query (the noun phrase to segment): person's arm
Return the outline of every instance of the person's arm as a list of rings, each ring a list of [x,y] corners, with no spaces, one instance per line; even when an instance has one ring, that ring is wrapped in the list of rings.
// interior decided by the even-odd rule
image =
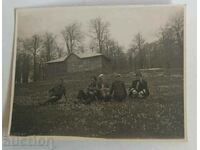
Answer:
[[[148,89],[148,85],[147,81],[145,81],[146,83],[146,89]]]
[[[145,80],[145,85],[146,95],[149,96],[149,93],[148,84]]]
[[[131,88],[130,86],[129,91],[135,90],[136,86],[136,81],[132,81]]]
[[[129,91],[132,89],[133,83],[133,81],[129,87]]]
[[[89,84],[87,88],[87,90],[91,90],[91,84]]]
[[[101,90],[101,86],[99,82],[97,84],[97,90],[100,91]]]
[[[50,92],[55,90],[55,86],[51,88],[50,87],[49,92]]]
[[[66,90],[63,86],[63,94],[67,102],[66,91]]]
[[[136,89],[137,81],[138,80],[136,80],[132,82],[132,88]]]
[[[48,93],[50,97],[54,96],[55,91],[55,87],[52,87],[52,88],[48,90]]]
[[[126,97],[127,95],[127,93],[125,83],[123,83],[123,86],[122,84]]]
[[[105,83],[105,88],[109,88],[109,84],[107,83]]]
[[[110,95],[114,94],[113,93],[114,87],[114,83],[112,83],[110,90]]]

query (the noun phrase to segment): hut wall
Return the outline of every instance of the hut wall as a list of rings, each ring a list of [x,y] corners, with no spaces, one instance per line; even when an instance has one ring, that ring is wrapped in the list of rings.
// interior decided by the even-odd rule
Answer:
[[[75,72],[88,71],[97,70],[101,68],[102,66],[102,62],[101,57],[93,57],[81,59],[79,58],[75,55],[71,55],[67,60],[68,68],[68,72],[71,73]]]
[[[102,71],[105,72],[110,72],[111,70],[111,64],[109,60],[104,57],[102,57]]]
[[[55,76],[58,75],[65,75],[63,74],[67,73],[67,64],[64,60],[64,62],[51,63],[47,64],[47,71],[46,76],[49,77]]]

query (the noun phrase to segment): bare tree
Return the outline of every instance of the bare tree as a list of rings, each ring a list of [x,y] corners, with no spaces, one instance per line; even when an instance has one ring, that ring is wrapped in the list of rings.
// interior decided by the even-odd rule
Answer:
[[[33,80],[36,81],[37,79],[37,69],[36,71],[37,67],[36,69],[37,60],[36,58],[38,53],[42,47],[41,43],[42,41],[42,39],[39,35],[35,34],[35,36],[34,34],[30,40],[30,44],[32,52],[33,60]]]
[[[46,32],[44,35],[44,43],[43,41],[45,51],[46,53],[46,61],[50,61],[51,60],[53,56],[53,52],[55,51],[56,47],[56,45],[55,36],[51,33]]]
[[[89,47],[91,51],[91,52],[95,52],[97,47],[98,46],[94,43],[96,42],[93,42],[93,40],[89,43]]]
[[[135,71],[137,67],[136,60],[136,47],[134,47],[132,46],[128,51],[127,56],[128,54],[128,60],[131,71],[133,69]]]
[[[56,37],[53,33],[47,32],[46,31],[42,37],[41,36],[42,40],[41,43],[41,47],[38,53],[37,60],[37,78],[39,79],[43,79],[44,81],[45,77],[45,62],[49,61],[56,58],[56,53],[57,47],[56,49],[57,44],[56,41]]]
[[[163,52],[164,57],[165,55],[165,59],[162,61],[165,61],[165,65],[168,69],[169,68],[171,67],[170,56],[172,56],[172,45],[174,42],[173,37],[172,39],[173,34],[171,28],[168,26],[164,26],[166,27],[161,28],[160,37],[160,42],[162,46]]]
[[[133,41],[132,48],[137,50],[138,52],[139,60],[139,64],[140,68],[144,68],[145,55],[145,51],[144,48],[145,42],[144,38],[143,38],[141,33],[137,33],[139,34],[136,34]]]
[[[125,59],[126,59],[122,49],[123,49],[115,40],[111,39],[107,40],[106,40],[104,44],[104,52],[103,50],[104,55],[105,55],[111,60],[113,67],[114,70],[118,69],[122,66],[121,65],[125,66]]]
[[[64,51],[63,48],[57,46],[56,49],[57,53],[57,57],[60,58],[64,55]]]
[[[91,36],[93,41],[91,42],[96,42],[97,44],[98,49],[101,54],[103,51],[104,44],[105,40],[106,39],[109,32],[108,26],[109,28],[109,23],[102,20],[102,18],[98,17],[99,18],[92,19],[90,22],[90,30]]]
[[[17,50],[16,67],[16,82],[19,83],[28,83],[29,76],[30,72],[31,58],[30,54],[31,56],[30,49],[31,49],[30,45],[30,41],[27,39],[23,40],[25,39],[19,39],[18,37],[17,42]]]
[[[67,26],[65,28],[61,33],[65,41],[68,53],[69,54],[75,51],[77,48],[78,47],[80,46],[83,38],[83,35],[81,29],[81,24],[75,23],[71,23],[73,24],[70,24]]]
[[[23,63],[22,54],[24,53],[23,40],[23,39],[18,38],[17,41],[17,50],[16,63],[16,67],[15,78],[15,82],[17,83],[21,83],[22,81],[22,69],[23,71],[22,64]]]
[[[108,33],[105,37],[104,46],[103,44],[104,49],[103,47],[104,51],[103,53],[106,55],[107,55],[111,52],[109,52],[110,50],[112,53],[112,49],[117,45],[118,45],[116,41],[115,41],[109,37],[109,35]]]
[[[179,48],[180,54],[183,55],[184,37],[184,16],[183,14],[185,13],[182,12],[178,13],[175,17],[174,15],[170,21],[169,25],[173,32],[173,34],[175,42]]]

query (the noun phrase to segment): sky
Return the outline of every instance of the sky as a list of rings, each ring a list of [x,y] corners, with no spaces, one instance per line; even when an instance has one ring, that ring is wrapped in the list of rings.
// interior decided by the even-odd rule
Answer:
[[[125,5],[123,6],[87,6],[55,7],[20,9],[17,10],[17,33],[18,37],[22,38],[26,38],[30,37],[34,34],[41,34],[46,32],[50,32],[56,35],[56,39],[60,46],[66,48],[64,42],[61,32],[65,26],[74,22],[81,23],[81,29],[85,35],[89,35],[89,24],[90,20],[100,16],[104,20],[110,23],[109,29],[111,38],[115,40],[126,50],[129,48],[133,40],[134,36],[139,32],[143,35],[144,39],[148,42],[156,41],[159,29],[163,26],[174,16],[183,11],[183,6],[178,5],[174,6],[141,6]],[[84,45],[88,47],[90,40],[90,36],[85,36]]]

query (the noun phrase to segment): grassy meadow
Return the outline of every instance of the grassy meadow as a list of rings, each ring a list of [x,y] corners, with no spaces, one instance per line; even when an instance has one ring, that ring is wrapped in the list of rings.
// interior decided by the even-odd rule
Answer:
[[[66,88],[67,102],[64,97],[56,104],[44,106],[38,105],[48,99],[48,90],[55,85],[58,79],[48,79],[48,80],[25,84],[15,85],[15,90],[12,119],[11,135],[23,136],[34,135],[46,135],[69,136],[94,137],[105,138],[167,138],[184,138],[184,112],[183,77],[183,73],[179,70],[145,70],[143,73],[145,79],[148,83],[150,92],[150,96],[145,99],[128,99],[122,102],[117,102],[113,100],[110,102],[103,102],[95,101],[89,105],[85,105],[78,102],[76,98],[78,91],[87,87],[91,74],[80,74],[63,76]],[[127,88],[131,85],[131,81],[135,79],[134,72],[127,72],[121,74]],[[105,74],[107,80],[110,84],[113,80],[113,74]]]

